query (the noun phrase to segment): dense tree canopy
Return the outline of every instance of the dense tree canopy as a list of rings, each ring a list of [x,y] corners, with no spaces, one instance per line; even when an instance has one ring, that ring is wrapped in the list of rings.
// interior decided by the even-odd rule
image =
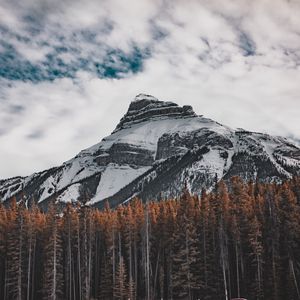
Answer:
[[[252,300],[295,300],[300,298],[300,179],[296,178],[280,184],[244,183],[240,178],[234,177],[229,183],[219,182],[212,192],[201,191],[199,195],[191,195],[186,188],[178,198],[144,203],[137,198],[112,210],[107,204],[104,210],[98,210],[81,205],[67,204],[63,211],[58,211],[55,203],[51,205],[47,213],[41,212],[35,205],[28,210],[22,201],[18,203],[12,201],[9,206],[0,205],[0,299],[8,300],[37,299],[69,300],[106,299],[227,299],[242,297]]]

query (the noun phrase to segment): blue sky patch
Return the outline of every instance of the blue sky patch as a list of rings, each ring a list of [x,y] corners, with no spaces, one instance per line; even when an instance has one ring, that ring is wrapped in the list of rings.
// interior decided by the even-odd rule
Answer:
[[[98,58],[96,54],[81,55],[81,53],[73,48],[65,46],[58,46],[54,47],[52,52],[47,54],[43,60],[37,63],[31,62],[18,53],[14,46],[3,41],[0,41],[2,48],[0,55],[0,77],[9,80],[17,80],[37,82],[49,80],[51,81],[60,78],[75,78],[76,72],[81,70],[91,72],[95,74],[100,78],[119,78],[142,71],[143,67],[143,63],[150,55],[149,49],[143,49],[133,46],[131,51],[128,53],[118,49],[106,49],[104,55]],[[59,56],[66,53],[70,54],[72,58],[71,62],[66,62]],[[94,39],[93,35],[85,36],[90,40]]]
[[[244,32],[240,32],[239,36],[239,40],[240,48],[242,49],[244,56],[252,56],[256,54],[256,47],[255,43],[251,37],[247,34]]]

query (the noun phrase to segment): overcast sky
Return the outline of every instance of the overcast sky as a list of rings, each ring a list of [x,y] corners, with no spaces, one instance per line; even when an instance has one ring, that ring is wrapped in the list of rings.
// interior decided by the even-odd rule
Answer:
[[[191,104],[196,112],[233,127],[237,127],[300,139],[300,0],[228,0],[224,1],[202,0],[157,1],[153,0],[106,0],[0,0],[0,178],[25,175],[58,165],[74,156],[81,150],[98,142],[112,131],[136,94],[143,93],[151,94],[162,100],[171,100],[181,105]]]

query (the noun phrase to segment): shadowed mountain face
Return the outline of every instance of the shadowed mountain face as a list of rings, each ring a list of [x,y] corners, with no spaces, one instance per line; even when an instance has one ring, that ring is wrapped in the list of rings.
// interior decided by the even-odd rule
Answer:
[[[192,193],[199,193],[202,188],[211,188],[217,178],[226,180],[235,175],[239,176],[246,180],[258,180],[264,182],[279,181],[300,174],[300,149],[283,137],[275,137],[265,134],[240,130],[235,130],[202,116],[196,115],[191,106],[185,106],[181,107],[174,103],[161,101],[150,95],[140,94],[131,103],[127,112],[121,120],[112,134],[105,138],[99,143],[82,151],[76,156],[62,165],[27,177],[18,177],[0,181],[0,199],[5,202],[15,197],[19,200],[24,196],[29,206],[34,200],[43,208],[47,208],[48,202],[54,198],[60,203],[83,201],[98,207],[102,207],[106,198],[113,207],[128,200],[135,196],[140,196],[144,200],[154,198],[174,196],[181,192],[185,181]]]

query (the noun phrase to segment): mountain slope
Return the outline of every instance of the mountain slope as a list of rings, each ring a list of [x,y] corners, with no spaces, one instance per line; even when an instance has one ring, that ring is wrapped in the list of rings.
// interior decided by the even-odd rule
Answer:
[[[15,196],[19,199],[26,196],[29,206],[32,201],[36,201],[43,207],[47,207],[47,203],[54,198],[63,203],[71,201],[88,201],[89,205],[102,206],[103,200],[108,199],[113,206],[130,199],[137,194],[144,199],[173,196],[179,193],[182,189],[182,185],[186,181],[192,192],[199,192],[203,187],[210,188],[213,184],[216,177],[227,179],[235,175],[240,176],[246,180],[258,180],[266,182],[282,180],[300,174],[300,149],[281,137],[275,137],[265,134],[233,129],[201,116],[196,115],[191,106],[185,106],[181,107],[174,103],[161,101],[149,95],[140,94],[131,103],[127,112],[111,135],[105,138],[99,143],[82,151],[76,156],[62,165],[24,178],[19,177],[0,181],[0,196],[3,202]]]

